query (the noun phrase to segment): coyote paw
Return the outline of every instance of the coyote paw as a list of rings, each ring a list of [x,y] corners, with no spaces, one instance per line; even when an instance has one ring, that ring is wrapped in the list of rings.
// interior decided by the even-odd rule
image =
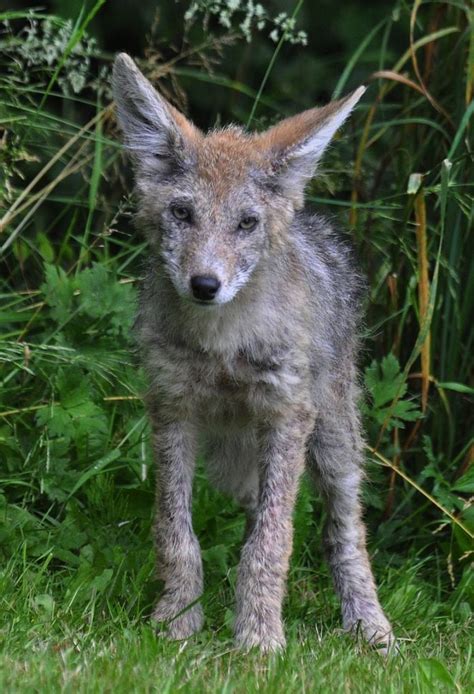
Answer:
[[[247,651],[253,648],[257,648],[263,653],[268,653],[277,652],[283,649],[287,645],[281,624],[276,624],[268,625],[262,622],[258,618],[247,621],[237,620],[235,628],[235,642],[238,648]]]
[[[204,618],[203,611],[201,605],[196,604],[188,608],[186,603],[178,604],[163,597],[158,603],[152,615],[152,619],[161,629],[162,635],[173,640],[180,640],[188,638],[202,629]]]
[[[398,645],[389,622],[383,617],[376,622],[368,621],[361,619],[349,625],[347,630],[356,635],[361,634],[364,639],[367,643],[375,648],[380,655],[385,656],[396,655],[398,652]]]

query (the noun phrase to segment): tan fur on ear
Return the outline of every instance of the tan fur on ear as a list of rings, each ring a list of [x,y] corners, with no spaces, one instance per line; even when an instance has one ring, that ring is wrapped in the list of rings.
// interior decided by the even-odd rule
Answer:
[[[359,87],[356,91],[339,100],[331,102],[325,106],[309,109],[301,113],[283,120],[260,135],[260,144],[262,148],[275,151],[282,151],[289,150],[305,141],[314,133],[320,130],[333,119],[337,119],[338,114],[350,111],[365,91],[365,87]]]
[[[203,132],[198,128],[189,120],[176,108],[172,105],[163,97],[161,97],[165,103],[172,117],[185,139],[191,142],[196,142],[203,138],[204,136]]]
[[[356,91],[344,98],[330,103],[324,107],[311,109],[284,120],[256,137],[256,144],[264,158],[269,161],[280,182],[280,187],[291,200],[296,210],[303,205],[305,185],[313,176],[317,166],[332,138],[347,118],[362,95],[365,91],[365,87],[359,87]]]

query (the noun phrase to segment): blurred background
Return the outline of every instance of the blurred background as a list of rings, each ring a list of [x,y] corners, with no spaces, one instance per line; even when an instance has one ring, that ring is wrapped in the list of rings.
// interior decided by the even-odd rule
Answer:
[[[216,72],[257,91],[276,45],[269,36],[275,25],[269,21],[261,31],[252,20],[251,42],[243,38],[240,26],[248,15],[246,11],[235,11],[229,28],[222,23],[222,13],[226,6],[246,6],[247,2],[194,2],[200,8],[191,27],[183,16],[194,3],[186,0],[144,1],[139,3],[129,0],[114,0],[103,5],[88,25],[88,34],[96,39],[104,57],[111,59],[116,52],[123,51],[142,58],[154,51],[160,54],[162,62],[173,60],[192,46],[193,56],[184,56],[178,63],[185,65],[199,65],[197,57],[201,45],[211,54],[220,54]],[[303,2],[297,11],[296,33],[300,30],[307,34],[307,46],[286,41],[282,47],[277,67],[270,75],[265,91],[266,95],[291,112],[329,100],[347,62],[372,29],[392,12],[392,3],[386,0],[382,2],[360,2],[352,0],[342,3],[320,0],[316,2]],[[210,80],[205,81],[206,87],[191,77],[182,76],[180,81],[192,105],[193,117],[200,126],[208,127],[220,118],[234,118],[248,114],[249,100],[230,87],[226,89]],[[77,20],[84,3],[80,0],[58,0],[40,4],[45,10],[65,19]],[[374,43],[354,70],[349,88],[366,79],[379,62],[378,45]],[[391,26],[387,60],[401,53],[406,47],[403,25],[396,21]],[[291,17],[298,3],[273,0],[263,4],[271,19],[277,18],[282,12]],[[28,2],[8,2],[11,10],[32,7]],[[206,7],[218,10],[205,18]],[[220,50],[220,41],[224,41],[225,50]]]

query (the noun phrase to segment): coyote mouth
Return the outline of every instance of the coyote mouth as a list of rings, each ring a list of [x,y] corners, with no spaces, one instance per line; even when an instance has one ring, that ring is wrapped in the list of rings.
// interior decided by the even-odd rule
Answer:
[[[203,307],[214,307],[218,305],[218,302],[211,300],[213,301],[208,301],[196,299],[193,298],[192,301],[193,304]]]

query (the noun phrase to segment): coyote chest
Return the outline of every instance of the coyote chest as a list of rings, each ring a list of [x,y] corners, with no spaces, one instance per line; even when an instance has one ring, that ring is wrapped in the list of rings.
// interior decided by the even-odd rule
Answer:
[[[235,427],[244,426],[257,418],[264,418],[279,411],[292,400],[302,377],[284,349],[275,350],[272,354],[262,355],[242,348],[231,355],[226,355],[193,349],[163,345],[155,355],[156,379],[164,398],[171,407],[207,426]]]

